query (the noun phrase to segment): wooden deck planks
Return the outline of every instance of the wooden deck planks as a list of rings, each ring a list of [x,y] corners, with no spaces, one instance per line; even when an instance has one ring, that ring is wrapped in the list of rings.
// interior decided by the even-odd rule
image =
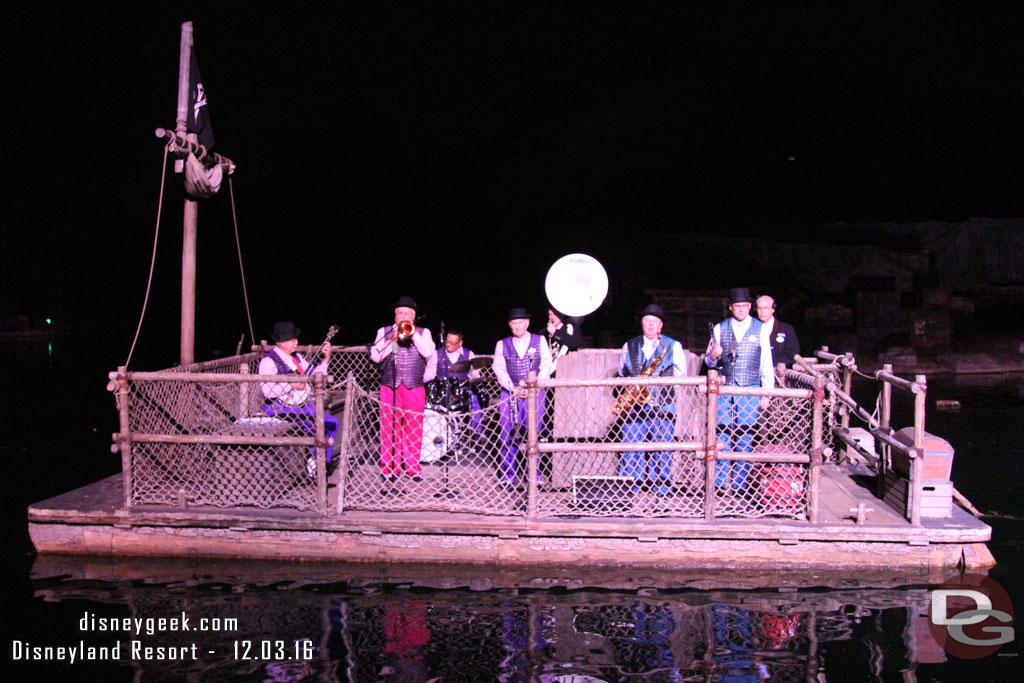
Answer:
[[[122,527],[152,526],[378,533],[556,537],[575,538],[673,538],[802,541],[892,541],[912,543],[971,543],[988,541],[992,532],[986,524],[957,509],[952,519],[930,520],[916,528],[833,467],[822,478],[822,514],[819,524],[783,518],[705,520],[688,518],[538,518],[429,511],[392,512],[348,511],[341,515],[321,516],[289,510],[200,508],[184,510],[155,506],[124,511],[120,507],[120,476],[115,476],[29,506],[29,522],[34,524],[105,525]],[[872,510],[863,524],[857,524],[850,510],[864,500]]]
[[[824,465],[822,469],[822,475],[820,485],[821,523],[853,523],[856,513],[851,511],[863,502],[868,510],[864,524],[872,525],[899,526],[908,522],[901,515],[850,478],[848,474],[836,465]]]

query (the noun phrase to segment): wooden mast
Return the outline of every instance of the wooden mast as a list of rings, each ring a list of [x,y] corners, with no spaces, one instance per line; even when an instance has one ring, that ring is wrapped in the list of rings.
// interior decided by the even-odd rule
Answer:
[[[174,131],[158,128],[154,131],[158,138],[166,139],[170,151],[177,157],[175,161],[175,173],[184,172],[186,156],[193,154],[207,165],[220,165],[226,174],[234,173],[235,165],[231,160],[219,154],[211,152],[199,143],[197,134],[188,132],[188,109],[190,105],[191,69],[193,42],[192,22],[184,22],[181,27],[181,35],[179,59],[179,75],[176,126]],[[194,356],[197,231],[198,202],[186,194],[183,216],[180,357],[181,365],[194,363]]]
[[[197,240],[197,202],[186,195],[184,207],[182,257],[180,356],[180,365],[194,363],[196,254]],[[189,97],[191,52],[193,43],[192,22],[183,22],[181,29],[179,63],[179,77],[176,124],[176,133],[194,143],[197,142],[197,136],[186,132]],[[179,173],[183,172],[184,160],[178,159],[175,164],[175,170]]]

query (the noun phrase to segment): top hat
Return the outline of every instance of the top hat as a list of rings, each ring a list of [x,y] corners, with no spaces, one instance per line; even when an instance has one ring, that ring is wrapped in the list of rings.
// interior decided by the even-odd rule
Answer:
[[[287,341],[293,339],[297,339],[302,330],[296,327],[291,321],[280,321],[273,325],[271,338],[275,343],[283,341]]]
[[[508,311],[508,313],[506,317],[506,321],[509,321],[517,319],[530,319],[530,314],[526,308],[513,308]]]
[[[662,307],[656,303],[652,303],[647,305],[644,309],[639,312],[639,317],[642,318],[649,315],[656,317],[660,320],[664,321],[664,315]]]
[[[742,287],[740,288],[733,288],[729,290],[729,302],[730,304],[743,302],[752,303],[753,300],[748,289],[749,288]]]

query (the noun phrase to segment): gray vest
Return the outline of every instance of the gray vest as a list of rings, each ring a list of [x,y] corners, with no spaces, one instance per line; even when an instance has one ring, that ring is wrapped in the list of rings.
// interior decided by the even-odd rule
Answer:
[[[741,340],[737,341],[732,329],[733,318],[729,318],[721,323],[720,329],[721,335],[720,343],[724,349],[722,357],[719,362],[727,385],[747,387],[752,386],[761,386],[760,376],[761,348],[760,337],[762,325],[760,320],[753,319],[749,328]]]

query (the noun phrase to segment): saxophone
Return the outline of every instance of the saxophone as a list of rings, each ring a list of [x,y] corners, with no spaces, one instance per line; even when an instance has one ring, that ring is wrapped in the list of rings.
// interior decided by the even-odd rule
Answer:
[[[614,415],[619,416],[625,415],[636,406],[646,405],[650,400],[652,391],[646,386],[632,385],[627,387],[619,396],[613,409]],[[661,340],[661,334],[657,337],[661,345],[661,352],[653,359],[649,365],[642,370],[638,377],[650,377],[659,366],[667,352],[667,347]]]

